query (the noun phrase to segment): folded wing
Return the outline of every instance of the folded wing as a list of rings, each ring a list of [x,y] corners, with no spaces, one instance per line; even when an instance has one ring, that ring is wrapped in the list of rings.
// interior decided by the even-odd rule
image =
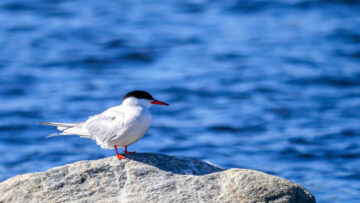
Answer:
[[[84,126],[92,137],[95,138],[98,143],[99,144],[103,146],[103,145],[107,145],[108,142],[114,139],[121,134],[122,130],[123,131],[128,129],[124,126],[124,114],[121,112],[118,111],[114,112],[105,112],[102,114],[97,115],[90,118],[89,119],[84,125]]]

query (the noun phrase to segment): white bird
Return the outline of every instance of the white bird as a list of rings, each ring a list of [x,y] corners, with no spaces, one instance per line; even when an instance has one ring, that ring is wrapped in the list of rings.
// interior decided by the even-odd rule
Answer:
[[[66,135],[77,135],[95,140],[103,149],[110,149],[114,148],[118,159],[123,159],[127,153],[134,153],[127,151],[127,147],[142,138],[150,126],[151,122],[151,115],[149,109],[152,105],[169,105],[161,101],[155,100],[148,92],[140,90],[136,90],[130,92],[125,95],[122,101],[122,104],[108,109],[102,113],[90,117],[85,122],[73,123],[40,122],[40,124],[55,126],[63,132],[52,134],[48,137]],[[124,154],[119,154],[116,147],[124,147]]]

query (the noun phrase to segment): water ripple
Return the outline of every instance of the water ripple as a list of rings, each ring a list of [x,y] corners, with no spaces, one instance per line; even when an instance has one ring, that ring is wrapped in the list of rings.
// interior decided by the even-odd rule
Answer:
[[[315,195],[319,202],[357,202],[360,182],[358,171],[360,163],[359,128],[360,108],[360,61],[359,0],[300,0],[294,1],[274,0],[189,1],[99,1],[23,1],[5,0],[0,2],[0,57],[1,78],[0,83],[0,153],[4,156],[0,161],[0,180],[25,172],[40,171],[84,159],[96,159],[114,155],[114,151],[104,151],[91,140],[70,136],[45,139],[48,134],[55,132],[54,128],[37,125],[37,121],[79,122],[112,106],[119,105],[125,92],[135,89],[146,89],[155,97],[171,104],[168,108],[152,107],[153,123],[148,133],[138,142],[131,146],[131,150],[157,152],[205,159],[224,167],[240,167],[260,170],[287,178],[304,186]]]

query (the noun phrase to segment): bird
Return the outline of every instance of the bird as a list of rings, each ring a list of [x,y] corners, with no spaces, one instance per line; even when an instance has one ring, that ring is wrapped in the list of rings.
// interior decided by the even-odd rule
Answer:
[[[128,152],[127,147],[142,138],[149,129],[152,119],[149,109],[152,105],[163,105],[170,106],[166,103],[158,100],[155,100],[151,94],[142,90],[135,90],[127,93],[123,98],[121,105],[112,107],[99,114],[89,117],[85,122],[71,123],[47,122],[39,122],[40,124],[54,126],[61,132],[52,134],[47,137],[67,135],[77,135],[81,137],[93,139],[102,149],[115,149],[116,155],[118,159],[124,159],[126,154],[135,152]],[[124,147],[124,153],[119,155],[117,147]]]

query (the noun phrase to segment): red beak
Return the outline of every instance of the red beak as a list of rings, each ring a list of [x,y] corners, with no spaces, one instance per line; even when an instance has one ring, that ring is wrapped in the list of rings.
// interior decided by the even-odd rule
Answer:
[[[152,100],[154,101],[151,101],[151,104],[161,105],[165,105],[169,106],[170,105],[166,103],[161,101],[156,100]]]

